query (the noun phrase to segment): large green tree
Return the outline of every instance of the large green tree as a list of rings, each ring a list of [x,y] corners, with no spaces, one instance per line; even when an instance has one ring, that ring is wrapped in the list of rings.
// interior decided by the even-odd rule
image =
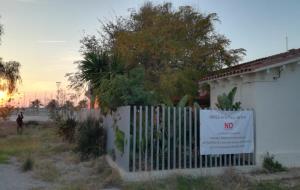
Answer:
[[[157,5],[147,2],[139,10],[132,10],[129,17],[120,17],[108,23],[103,23],[100,36],[85,36],[81,42],[82,46],[81,49],[84,59],[78,63],[78,72],[71,75],[70,79],[72,87],[79,87],[84,83],[88,83],[92,89],[99,89],[95,93],[107,94],[104,88],[108,88],[114,84],[115,88],[122,88],[125,86],[115,84],[124,83],[125,79],[121,82],[120,78],[124,77],[128,80],[131,71],[136,68],[143,68],[144,74],[141,80],[144,81],[137,86],[143,85],[143,90],[150,92],[158,97],[160,103],[171,104],[174,97],[180,98],[187,94],[191,97],[196,97],[198,89],[197,82],[203,75],[221,68],[237,64],[245,53],[245,49],[229,49],[230,41],[223,35],[217,33],[214,26],[219,20],[215,13],[207,14],[201,13],[189,6],[182,6],[177,9],[173,8],[171,3],[165,3]],[[112,67],[113,63],[112,58],[117,58],[117,67]],[[129,92],[117,89],[109,89],[113,92]],[[105,59],[107,64],[102,63],[103,57],[108,57]],[[108,85],[102,85],[103,80]],[[120,97],[124,94],[119,94],[116,98]],[[118,79],[114,78],[118,75]]]
[[[21,80],[19,69],[20,69],[20,63],[19,63],[15,61],[4,62],[0,56],[0,91],[7,91],[9,95],[13,94],[15,91],[17,82]],[[0,119],[5,119],[9,117],[13,110],[13,107],[9,106],[3,106],[5,107],[0,106]],[[1,44],[1,38],[3,34],[3,27],[0,22],[0,46]]]
[[[4,62],[0,56],[0,79],[7,81],[4,83],[0,83],[0,89],[1,91],[5,91],[7,90],[9,94],[11,94],[16,90],[16,86],[17,82],[21,80],[20,72],[19,71],[21,66],[19,62],[14,61]],[[1,41],[1,37],[3,33],[3,28],[1,24],[0,25],[0,43]]]
[[[109,22],[108,24],[104,24],[104,30],[103,39],[105,39],[105,46],[122,56],[128,69],[136,66],[140,64],[144,65],[147,72],[146,75],[147,80],[151,82],[150,87],[153,88],[160,86],[161,82],[161,75],[170,74],[179,70],[197,71],[198,79],[205,73],[238,63],[245,52],[245,49],[229,49],[230,41],[223,35],[216,32],[214,25],[219,20],[216,13],[206,14],[198,12],[190,6],[183,6],[178,9],[174,9],[171,3],[165,3],[161,5],[154,5],[149,2],[136,11],[132,11],[129,18],[120,18],[116,21]]]

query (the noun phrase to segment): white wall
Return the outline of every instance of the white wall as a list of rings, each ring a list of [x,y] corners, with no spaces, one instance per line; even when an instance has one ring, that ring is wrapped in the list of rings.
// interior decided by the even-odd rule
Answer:
[[[268,152],[275,155],[275,159],[287,166],[300,166],[300,64],[289,64],[281,74],[280,78],[276,80],[272,78],[278,75],[276,69],[271,69],[269,72],[263,71],[253,74],[248,74],[241,78],[239,77],[232,77],[226,80],[220,80],[211,84],[211,106],[216,108],[215,104],[217,101],[217,96],[225,92],[227,93],[235,86],[238,88],[236,97],[236,101],[241,101],[243,108],[253,108],[255,111],[256,126],[257,158],[258,164],[261,164],[263,156]]]
[[[211,107],[216,109],[217,97],[220,95],[224,93],[228,93],[232,88],[237,87],[237,92],[235,97],[235,101],[239,101],[242,102],[242,108],[254,108],[255,106],[254,96],[255,94],[254,92],[255,84],[248,82],[254,80],[255,76],[249,75],[241,77],[240,76],[234,77],[232,77],[228,79],[219,80],[210,84],[211,90],[210,95],[211,93]]]
[[[257,147],[257,151],[258,155],[262,155],[268,152],[275,154],[275,158],[285,165],[288,166],[300,166],[300,65],[290,65],[281,73],[281,77],[274,82],[256,82],[256,113]],[[258,161],[262,160],[262,156],[258,156]]]

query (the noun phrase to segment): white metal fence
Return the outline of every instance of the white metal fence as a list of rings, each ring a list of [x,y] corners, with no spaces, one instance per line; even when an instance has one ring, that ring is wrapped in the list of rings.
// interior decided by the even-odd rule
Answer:
[[[189,107],[179,108],[181,107],[163,107],[133,106],[130,112],[131,117],[130,132],[129,155],[129,171],[154,171],[161,170],[184,169],[207,168],[215,167],[238,166],[247,166],[255,164],[255,157],[254,153],[240,154],[210,155],[200,155],[200,109]]]
[[[253,153],[242,154],[200,155],[200,109],[190,107],[138,106],[125,106],[110,114],[103,116],[99,110],[83,110],[75,114],[78,120],[82,120],[90,116],[98,119],[102,116],[103,124],[107,130],[107,152],[118,167],[123,169],[123,171],[133,173],[143,171],[169,171],[183,169],[217,168],[235,166],[251,166],[255,165],[255,149]],[[255,127],[254,129],[254,137],[255,135]],[[120,148],[120,141],[121,143],[121,151]]]

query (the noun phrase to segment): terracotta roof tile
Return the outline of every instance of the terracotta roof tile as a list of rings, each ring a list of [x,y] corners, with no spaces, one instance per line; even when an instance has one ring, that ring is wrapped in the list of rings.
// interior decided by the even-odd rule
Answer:
[[[257,69],[272,65],[298,57],[300,57],[300,48],[298,49],[292,49],[286,52],[277,54],[270,56],[262,58],[252,61],[237,65],[227,68],[216,71],[209,74],[201,79],[200,78],[200,82],[206,81],[233,75],[238,74],[240,74],[253,71]]]

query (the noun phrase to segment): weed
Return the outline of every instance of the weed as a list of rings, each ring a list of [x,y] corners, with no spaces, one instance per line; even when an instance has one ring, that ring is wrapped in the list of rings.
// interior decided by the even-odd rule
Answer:
[[[23,172],[31,171],[33,169],[34,165],[34,161],[31,157],[27,157],[23,163],[22,166],[22,168],[21,168]]]
[[[51,182],[53,182],[57,180],[60,175],[60,173],[58,169],[53,163],[49,161],[44,161],[46,162],[40,162],[40,163],[36,165],[35,173],[35,177],[44,181]]]
[[[277,172],[286,171],[286,168],[282,166],[283,165],[279,163],[279,162],[275,160],[273,155],[271,155],[268,153],[267,153],[264,158],[263,161],[263,168],[267,171],[271,173]]]
[[[69,142],[73,142],[74,140],[75,132],[77,124],[76,120],[73,118],[68,118],[65,120],[63,119],[57,120],[58,134],[65,140]]]
[[[75,141],[76,146],[75,151],[80,153],[82,159],[86,159],[90,157],[97,157],[102,155],[106,153],[105,148],[106,150],[106,133],[104,128],[100,122],[99,120],[96,120],[92,118],[87,118],[86,120],[80,123],[77,131],[76,142]]]
[[[268,182],[261,182],[254,185],[253,186],[251,189],[256,190],[283,190],[287,188],[285,188],[278,182],[270,181],[266,181]]]

